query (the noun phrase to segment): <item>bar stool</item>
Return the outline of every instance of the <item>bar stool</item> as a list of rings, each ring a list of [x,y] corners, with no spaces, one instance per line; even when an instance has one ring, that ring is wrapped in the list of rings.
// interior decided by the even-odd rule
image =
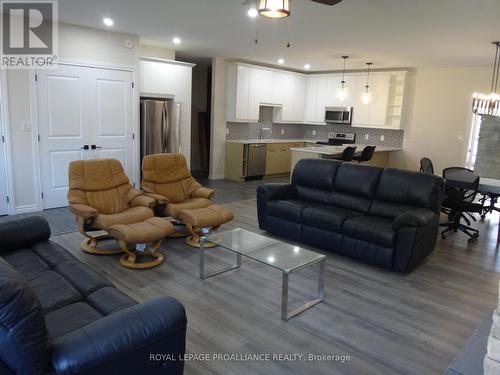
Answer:
[[[353,159],[359,163],[369,161],[371,160],[374,154],[374,152],[376,148],[376,146],[365,146],[363,150],[362,151],[360,156],[354,156]]]

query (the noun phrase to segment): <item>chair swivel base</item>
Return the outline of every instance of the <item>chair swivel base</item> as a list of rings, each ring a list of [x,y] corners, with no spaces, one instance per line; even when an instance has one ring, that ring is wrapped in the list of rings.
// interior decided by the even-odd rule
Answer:
[[[187,242],[185,243],[192,247],[199,248],[200,246],[200,234],[201,230],[197,230],[196,228],[192,230],[192,234],[187,237],[185,241]],[[207,242],[204,243],[204,248],[212,248],[217,246],[215,243]]]
[[[119,247],[113,248],[99,248],[98,245],[100,241],[108,240],[112,240],[114,238],[108,234],[104,234],[95,236],[90,236],[86,233],[84,233],[85,238],[82,241],[80,245],[81,248],[84,252],[95,255],[110,255],[122,253],[122,251]]]
[[[132,269],[147,269],[152,268],[158,266],[162,264],[164,260],[164,255],[157,251],[158,248],[163,240],[159,239],[161,240],[154,241],[149,247],[144,250],[144,255],[154,259],[153,260],[144,262],[138,262],[137,252],[133,249],[130,249],[131,246],[135,247],[135,244],[129,244],[124,241],[119,240],[120,247],[125,254],[120,258],[120,264],[124,267]]]
[[[440,226],[443,226],[448,228],[444,230],[441,232],[441,236],[442,240],[447,238],[446,234],[451,231],[455,232],[456,234],[459,230],[465,234],[469,237],[467,242],[471,243],[479,238],[479,231],[476,229],[462,224],[456,225],[454,225],[453,221],[452,223],[448,223],[440,224]]]

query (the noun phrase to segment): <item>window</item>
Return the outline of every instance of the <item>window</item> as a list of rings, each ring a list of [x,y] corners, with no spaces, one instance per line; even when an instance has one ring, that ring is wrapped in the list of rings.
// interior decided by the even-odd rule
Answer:
[[[466,168],[474,170],[475,163],[477,154],[479,137],[481,122],[481,116],[474,114],[472,117],[471,132],[470,130],[467,152],[466,164]]]

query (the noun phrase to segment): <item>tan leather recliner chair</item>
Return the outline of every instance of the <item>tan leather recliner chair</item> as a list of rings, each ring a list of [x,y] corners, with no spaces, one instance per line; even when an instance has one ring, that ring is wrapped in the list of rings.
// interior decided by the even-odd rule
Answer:
[[[109,234],[91,236],[88,231],[102,230],[107,231],[112,226],[118,224],[133,224],[146,221],[154,216],[154,210],[156,202],[154,198],[147,196],[133,188],[124,172],[121,164],[118,160],[110,159],[102,159],[98,160],[71,161],[69,168],[69,188],[68,197],[71,212],[76,215],[80,232],[85,238],[81,244],[82,250],[94,254],[114,254],[122,252],[121,248],[111,249],[98,249],[97,245],[100,240],[112,238]]]
[[[166,216],[170,216],[177,220],[181,221],[180,216],[180,212],[185,209],[205,208],[213,204],[210,199],[214,196],[214,191],[201,185],[193,178],[183,155],[179,154],[167,153],[169,154],[155,154],[145,156],[142,163],[142,169],[143,175],[141,185],[142,190],[156,199],[158,204],[165,207],[159,214]]]

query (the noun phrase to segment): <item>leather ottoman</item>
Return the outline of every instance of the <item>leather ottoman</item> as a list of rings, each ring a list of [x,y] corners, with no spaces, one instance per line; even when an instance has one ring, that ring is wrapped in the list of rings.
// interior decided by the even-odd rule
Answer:
[[[108,233],[118,241],[121,249],[126,254],[121,257],[120,262],[124,267],[136,269],[140,269],[151,268],[159,265],[163,262],[164,258],[163,254],[159,253],[157,250],[161,243],[163,238],[168,236],[174,232],[174,228],[171,223],[163,219],[157,217],[153,217],[141,222],[130,224],[119,224],[113,225],[108,229]],[[141,251],[154,258],[151,262],[136,262],[137,258],[135,250]]]
[[[181,220],[185,222],[188,230],[191,234],[190,236],[186,238],[186,243],[191,246],[195,247],[199,247],[200,236],[206,235],[212,232],[222,225],[232,220],[234,216],[232,212],[221,205],[212,205],[204,208],[194,209],[185,209],[181,211],[179,216]],[[217,245],[207,243],[204,247],[213,247]]]

